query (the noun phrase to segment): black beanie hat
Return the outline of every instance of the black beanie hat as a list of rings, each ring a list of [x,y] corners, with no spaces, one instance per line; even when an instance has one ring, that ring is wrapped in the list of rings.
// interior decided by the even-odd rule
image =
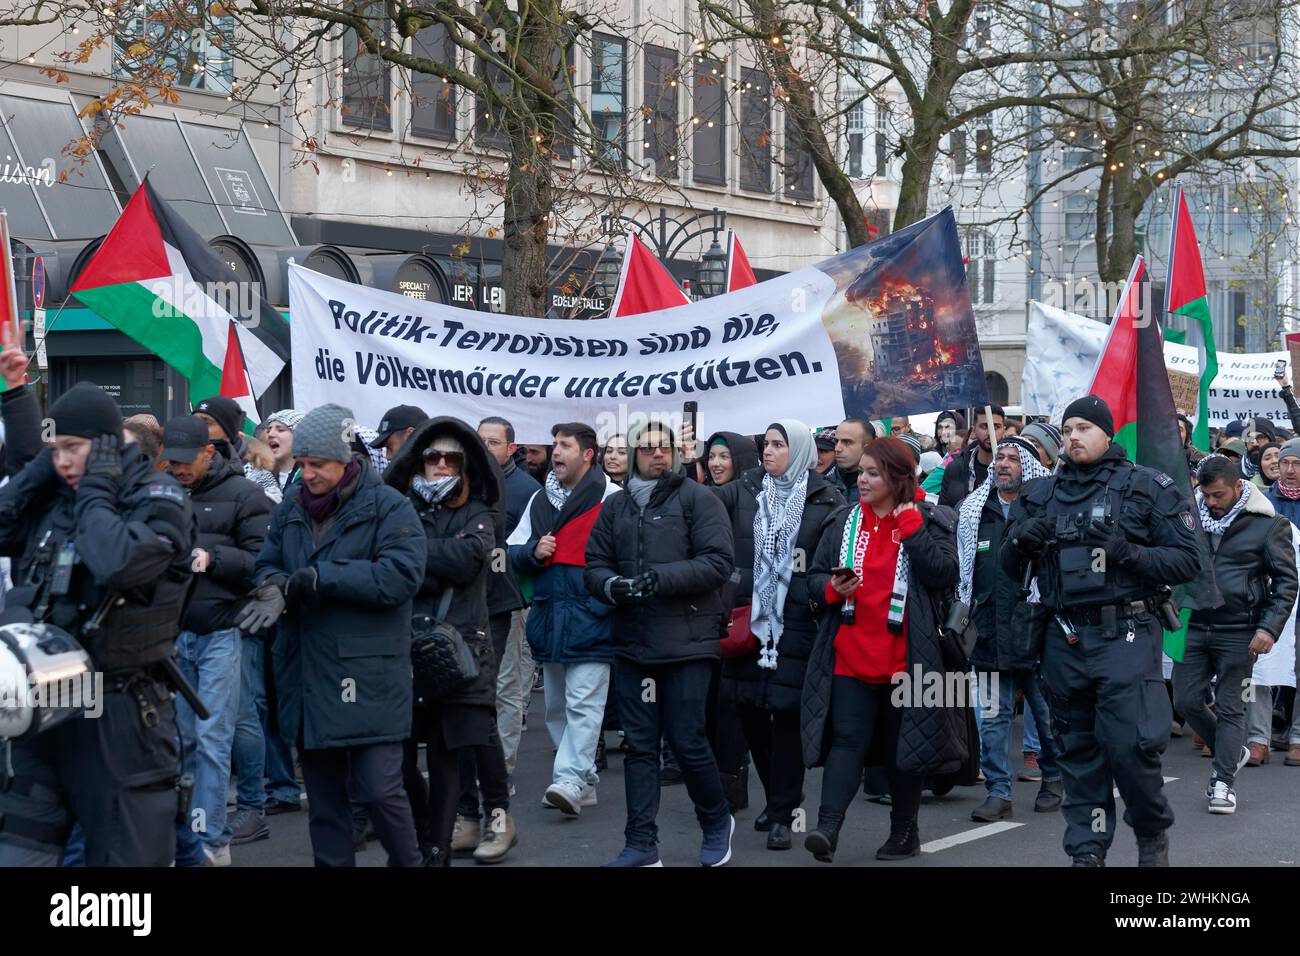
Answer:
[[[1103,430],[1109,436],[1113,438],[1114,434],[1114,424],[1111,412],[1105,401],[1094,395],[1090,395],[1077,399],[1067,407],[1062,418],[1062,424],[1071,418],[1078,417],[1090,422]]]
[[[93,439],[105,435],[113,435],[122,439],[122,417],[118,406],[112,397],[95,384],[88,382],[80,382],[57,399],[50,407],[50,416],[55,423],[55,435],[80,437]]]
[[[243,409],[231,398],[218,396],[205,399],[195,406],[193,414],[203,413],[213,418],[225,432],[227,440],[232,443],[242,436],[242,428],[245,417]]]

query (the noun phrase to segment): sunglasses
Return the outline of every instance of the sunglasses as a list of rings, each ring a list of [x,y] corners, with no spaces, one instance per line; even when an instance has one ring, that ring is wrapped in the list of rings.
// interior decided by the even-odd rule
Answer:
[[[440,462],[444,462],[449,466],[459,467],[463,464],[464,458],[463,453],[457,452],[445,452],[434,449],[425,449],[422,454],[424,462],[431,464],[436,464]]]

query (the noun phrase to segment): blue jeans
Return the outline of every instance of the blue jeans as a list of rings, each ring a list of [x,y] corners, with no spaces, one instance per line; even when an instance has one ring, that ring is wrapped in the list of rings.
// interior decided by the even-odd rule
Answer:
[[[1026,713],[1032,712],[1041,726],[1051,727],[1048,707],[1037,673],[1030,671],[977,672],[977,678],[983,688],[988,688],[990,701],[981,701],[985,708],[980,728],[981,748],[981,767],[986,779],[986,787],[990,796],[1010,799],[1012,779],[1011,760],[1012,731],[1016,689],[1024,690]],[[1043,782],[1054,782],[1062,779],[1050,735],[1043,735],[1039,761]],[[991,707],[996,679],[996,711]]]
[[[1026,706],[1023,713],[1022,753],[1039,753],[1041,748],[1039,730],[1031,707]]]
[[[227,845],[231,838],[226,807],[232,752],[240,694],[240,632],[235,627],[201,635],[190,631],[180,631],[176,645],[178,665],[209,711],[209,718],[201,721],[183,697],[177,698],[177,720],[181,738],[185,771],[194,774],[194,788],[190,806],[189,827],[205,845],[216,848]]]
[[[706,735],[706,709],[714,662],[699,660],[660,665],[640,665],[621,659],[614,666],[614,689],[628,749],[623,762],[627,809],[626,846],[645,851],[658,845],[656,819],[660,801],[660,740],[665,737],[676,758],[702,830],[715,830],[727,821],[730,813],[718,769]]]
[[[234,741],[234,755],[237,777],[237,802],[239,806],[262,810],[269,795],[275,799],[296,804],[300,801],[301,791],[294,776],[292,755],[280,735],[267,727],[269,717],[264,668],[265,662],[265,643],[259,638],[244,637],[241,641],[241,694]]]
[[[595,757],[602,726],[610,676],[610,664],[591,662],[566,664],[542,663],[544,678],[545,719],[556,753],[553,768],[553,784],[568,783],[578,787],[594,786],[598,781],[595,765]]]

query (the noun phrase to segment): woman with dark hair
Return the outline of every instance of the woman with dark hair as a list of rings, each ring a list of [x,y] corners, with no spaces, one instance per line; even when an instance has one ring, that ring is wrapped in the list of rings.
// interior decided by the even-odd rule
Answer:
[[[1267,491],[1276,481],[1280,475],[1280,462],[1279,457],[1281,446],[1280,442],[1273,441],[1264,445],[1259,452],[1259,470],[1250,480],[1260,490]]]
[[[929,504],[914,482],[915,458],[897,438],[880,438],[865,450],[860,461],[859,501],[822,536],[808,579],[810,596],[815,593],[827,608],[819,617],[817,638],[808,663],[802,698],[802,743],[807,766],[825,765],[817,827],[807,835],[805,846],[821,862],[832,862],[845,813],[862,779],[863,766],[872,751],[882,754],[888,775],[891,802],[889,839],[876,852],[876,859],[897,861],[920,853],[917,817],[925,775],[958,771],[967,754],[963,702],[944,700],[941,706],[922,706],[922,688],[937,672],[942,687],[949,686],[938,639],[941,600],[959,581],[953,510]],[[901,702],[890,700],[901,691]]]
[[[705,484],[716,487],[724,485],[760,465],[759,454],[753,439],[733,432],[716,432],[708,439],[705,462],[706,472]]]
[[[488,633],[487,579],[495,538],[495,510],[502,508],[503,489],[500,470],[473,427],[455,418],[437,417],[417,427],[384,473],[384,482],[408,495],[426,533],[428,555],[423,581],[413,603],[413,626],[425,627],[443,620],[458,631],[478,659],[478,676],[464,688],[440,700],[416,700],[413,739],[407,743],[405,775],[426,865],[450,865],[451,844],[460,790],[458,749],[474,747],[486,820],[474,857],[481,863],[498,863],[518,840],[509,809],[508,783],[495,715],[497,665]],[[426,813],[420,789],[415,740],[426,741],[429,782]]]
[[[816,455],[811,429],[799,420],[782,419],[766,430],[761,468],[753,468],[717,490],[732,519],[738,572],[736,607],[750,606],[750,615],[734,622],[733,627],[747,627],[755,639],[753,650],[723,661],[721,695],[736,704],[746,741],[764,788],[766,807],[754,826],[768,831],[767,848],[777,851],[792,848],[792,817],[802,801],[804,773],[800,739],[799,707],[806,666],[817,633],[813,612],[824,604],[823,590],[809,587],[807,558],[844,508],[843,496],[815,469]]]
[[[625,434],[617,434],[610,437],[601,451],[600,464],[608,477],[612,482],[620,487],[625,485],[628,475],[628,448]]]

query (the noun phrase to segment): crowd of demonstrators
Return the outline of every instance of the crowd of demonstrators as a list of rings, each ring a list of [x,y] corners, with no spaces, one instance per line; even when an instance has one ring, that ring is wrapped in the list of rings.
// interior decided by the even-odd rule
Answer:
[[[665,739],[675,756],[703,833],[699,861],[702,866],[721,866],[730,860],[734,823],[707,735],[709,689],[719,653],[719,642],[725,611],[719,592],[734,568],[731,528],[724,508],[711,491],[680,473],[676,434],[668,422],[652,419],[632,426],[626,434],[633,461],[625,491],[612,496],[601,509],[590,532],[584,574],[586,588],[594,600],[613,607],[613,639],[618,661],[614,671],[615,696],[628,747],[624,760],[627,818],[624,850],[609,866],[662,866],[657,847],[661,742]]]
[[[804,845],[819,861],[832,862],[847,810],[861,782],[863,767],[874,752],[887,769],[891,801],[889,837],[875,853],[880,860],[900,860],[920,853],[918,815],[925,775],[953,772],[967,756],[958,714],[951,706],[926,707],[909,698],[899,707],[892,700],[895,675],[945,671],[938,642],[940,595],[956,586],[958,571],[951,510],[930,505],[915,483],[915,456],[902,442],[891,437],[876,439],[863,454],[858,465],[858,499],[820,539],[808,578],[808,586],[831,610],[821,616],[801,693],[801,742],[806,766],[825,766],[816,828],[808,833]]]
[[[156,547],[136,530],[84,560],[96,570],[91,597],[127,583],[161,623],[154,650],[173,656],[208,715],[172,693],[142,657],[161,720],[148,730],[150,774],[194,779],[184,824],[176,823],[176,795],[127,808],[134,828],[166,824],[131,848],[111,831],[106,794],[118,779],[103,753],[74,768],[60,751],[85,736],[71,723],[40,748],[14,747],[20,772],[52,780],[67,798],[58,810],[0,794],[0,808],[44,840],[0,836],[0,859],[46,863],[81,855],[88,862],[227,866],[235,847],[272,837],[269,816],[304,808],[316,865],[350,866],[371,828],[394,866],[448,866],[457,855],[490,865],[509,858],[519,839],[510,800],[535,668],[555,755],[542,803],[570,819],[596,803],[607,729],[624,733],[625,848],[608,866],[658,866],[659,787],[684,782],[701,828],[700,865],[728,863],[752,754],[765,802],[752,823],[772,851],[793,846],[809,767],[823,767],[816,826],[802,841],[818,861],[834,860],[845,815],[859,786],[890,807],[890,830],[876,858],[901,861],[919,853],[919,795],[981,778],[987,795],[970,817],[985,823],[1010,817],[1013,777],[1038,783],[1035,812],[1064,811],[1067,851],[1078,866],[1103,864],[1115,827],[1112,782],[1119,784],[1145,865],[1165,862],[1170,811],[1157,782],[1169,703],[1214,760],[1206,794],[1212,814],[1235,811],[1240,771],[1284,749],[1286,766],[1300,766],[1300,708],[1294,707],[1296,556],[1300,543],[1300,443],[1266,417],[1228,424],[1208,457],[1191,445],[1191,420],[1177,422],[1195,486],[1187,502],[1165,476],[1132,466],[1114,443],[1109,410],[1092,396],[1073,404],[1061,422],[1008,420],[998,406],[940,413],[933,436],[916,432],[905,415],[881,424],[851,417],[823,430],[782,418],[754,437],[721,430],[697,445],[689,420],[652,416],[603,441],[582,421],[554,425],[550,445],[521,445],[505,416],[469,423],[397,405],[370,430],[337,405],[270,413],[252,438],[236,401],[209,397],[163,427],[149,414],[125,419],[98,388],[79,385],[55,403],[56,449],[43,454],[36,403],[15,349],[0,354],[5,435],[0,511],[17,525],[1,534],[19,580],[30,575],[42,529],[78,539],[127,520],[157,528]],[[1119,640],[1093,644],[1111,606],[1066,593],[1056,518],[1107,487],[1122,519],[1093,543],[1108,555],[1105,601],[1120,601]],[[1223,601],[1195,608],[1167,696],[1148,700],[1160,654],[1152,587],[1194,577],[1189,505],[1199,508]],[[457,633],[475,661],[473,677],[435,700],[415,693],[411,648],[441,626]],[[982,698],[975,722],[965,702],[896,693],[931,673],[968,677]],[[949,660],[945,620],[967,607],[974,631],[968,667]],[[1015,768],[1012,726],[1024,701],[1023,765]],[[1103,676],[1080,666],[1069,625]],[[102,639],[76,631],[96,659],[111,653]],[[1106,809],[1106,834],[1093,830],[1090,807]],[[1300,409],[1288,387],[1282,395],[1295,425]]]
[[[792,847],[792,820],[803,799],[804,769],[799,731],[800,696],[816,631],[815,617],[823,598],[809,589],[809,565],[821,536],[845,505],[843,497],[820,473],[810,428],[795,419],[774,422],[765,433],[761,467],[746,471],[717,490],[730,518],[735,545],[735,563],[742,576],[736,600],[751,611],[733,626],[750,628],[752,650],[723,662],[721,697],[733,702],[764,791],[765,807],[755,826],[768,829],[767,848],[780,851]]]

